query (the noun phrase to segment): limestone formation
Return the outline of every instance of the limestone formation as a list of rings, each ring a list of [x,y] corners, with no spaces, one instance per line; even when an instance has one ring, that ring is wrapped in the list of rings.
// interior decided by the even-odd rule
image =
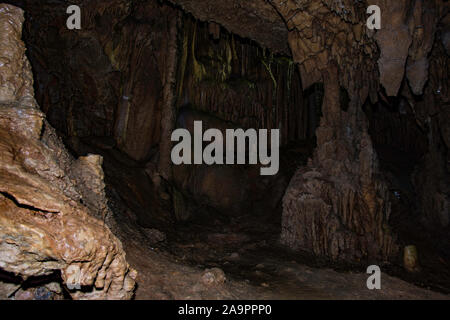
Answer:
[[[389,260],[398,251],[393,237],[388,226],[390,210],[386,184],[379,176],[377,158],[367,131],[366,120],[360,107],[369,95],[376,97],[376,70],[372,58],[378,52],[371,36],[363,25],[363,7],[356,5],[350,5],[344,10],[339,10],[327,3],[319,1],[305,2],[301,8],[293,0],[280,3],[273,1],[273,5],[284,18],[290,31],[289,41],[295,60],[299,65],[305,87],[317,81],[324,82],[325,95],[322,107],[323,116],[316,132],[317,138],[317,147],[313,157],[307,166],[298,170],[286,192],[283,202],[283,215],[281,241],[292,248],[305,250],[334,260],[357,261],[369,259]],[[347,91],[350,98],[349,105],[344,107],[340,102],[341,91]]]
[[[382,28],[374,33],[364,27],[366,6],[362,3],[343,2],[339,9],[330,1],[272,1],[273,5],[285,20],[289,30],[289,41],[294,59],[299,65],[303,83],[306,87],[311,83],[322,80],[325,84],[325,98],[322,109],[324,115],[317,131],[317,149],[308,166],[299,170],[291,182],[284,199],[282,242],[294,248],[306,250],[335,260],[358,261],[362,258],[372,260],[392,260],[398,255],[398,247],[389,225],[390,204],[387,186],[378,167],[378,159],[367,130],[367,121],[360,108],[369,95],[372,102],[376,102],[380,83],[386,90],[387,95],[397,95],[406,72],[412,90],[416,95],[421,93],[428,76],[428,58],[438,18],[445,12],[442,1],[413,2],[375,1],[382,11]],[[350,106],[345,110],[338,102],[343,87],[350,95]],[[445,211],[447,200],[441,200],[440,211]],[[378,66],[373,62],[378,58]]]
[[[388,260],[399,252],[389,228],[390,206],[385,182],[379,176],[377,159],[368,134],[364,128],[365,117],[356,109],[356,105],[351,106],[347,112],[341,110],[339,103],[335,98],[339,93],[336,68],[332,69],[325,77],[325,98],[323,104],[324,114],[317,132],[318,145],[313,158],[306,167],[299,169],[290,183],[283,200],[283,213],[281,241],[292,248],[305,250],[319,256],[327,257],[333,260],[342,260],[356,262],[369,259],[374,260]],[[358,150],[352,150],[351,145],[360,145]]]
[[[120,242],[103,222],[94,217],[96,213],[88,204],[93,200],[87,197],[89,191],[81,189],[89,185],[93,187],[97,184],[100,192],[103,181],[100,164],[95,156],[74,160],[63,147],[34,101],[31,70],[25,54],[25,47],[21,40],[23,17],[23,11],[10,5],[1,4],[0,9],[0,25],[2,30],[0,44],[0,144],[0,268],[23,278],[48,275],[60,270],[62,281],[70,291],[73,298],[82,299],[131,299],[135,283],[136,273],[128,264]],[[75,182],[74,177],[77,171],[89,172],[90,176],[82,174],[85,184]],[[98,194],[98,199],[104,199],[104,195]],[[86,198],[86,206],[80,202]]]

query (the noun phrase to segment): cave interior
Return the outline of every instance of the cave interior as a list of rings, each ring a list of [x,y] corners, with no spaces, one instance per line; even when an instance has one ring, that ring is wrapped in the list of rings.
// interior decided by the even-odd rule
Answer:
[[[445,0],[374,0],[382,9],[383,28],[375,31],[366,28],[366,1],[247,1],[131,0],[71,1],[81,7],[81,30],[67,29],[67,1],[16,0],[0,4],[0,15],[24,15],[21,38],[0,34],[0,42],[23,40],[33,76],[34,106],[44,118],[40,133],[22,144],[46,144],[23,157],[21,151],[7,152],[26,140],[16,128],[24,126],[23,133],[34,125],[21,115],[6,108],[24,108],[25,103],[16,96],[13,104],[5,102],[7,94],[0,90],[0,145],[2,153],[0,171],[0,212],[16,207],[50,221],[46,222],[0,216],[0,289],[9,298],[23,299],[122,298],[153,299],[270,298],[388,298],[409,297],[447,297],[450,292],[450,153],[449,65],[450,61],[450,6]],[[183,127],[193,134],[193,121],[202,121],[204,129],[280,129],[279,171],[276,175],[260,176],[260,165],[173,164],[170,159],[172,131]],[[81,206],[93,220],[92,234],[101,234],[95,245],[105,247],[81,261],[77,240],[66,240],[70,227],[57,236],[54,244],[35,244],[21,239],[19,225],[35,225],[46,237],[65,224],[52,220],[51,214],[58,211],[64,218],[76,213]],[[360,289],[368,265],[379,265],[387,275],[388,292],[379,293]],[[114,276],[125,278],[130,284],[120,286],[112,280],[98,281],[103,267],[92,255],[114,255]],[[55,204],[41,193],[55,194],[54,187],[65,196]],[[42,253],[42,260],[25,257],[29,247]],[[28,176],[11,171],[13,161],[19,161]],[[52,180],[54,170],[62,170],[68,181]],[[7,50],[22,54],[0,44],[0,63]],[[13,253],[7,243],[15,243],[21,254]],[[45,188],[36,187],[37,175]],[[61,249],[57,242],[76,249]],[[45,163],[50,156],[56,168]],[[79,226],[91,230],[91,222]],[[73,278],[75,268],[81,276]]]

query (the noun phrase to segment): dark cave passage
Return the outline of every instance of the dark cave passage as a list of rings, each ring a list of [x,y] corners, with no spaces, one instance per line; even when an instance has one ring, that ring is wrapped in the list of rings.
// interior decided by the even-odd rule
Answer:
[[[45,16],[34,16],[30,9],[24,36],[35,77],[35,89],[38,103],[75,157],[97,154],[102,156],[108,202],[119,228],[132,238],[137,232],[151,247],[166,251],[190,266],[219,267],[239,278],[248,278],[254,269],[243,266],[248,263],[246,253],[262,257],[269,251],[276,255],[281,228],[282,198],[294,171],[311,157],[316,142],[315,131],[319,124],[324,85],[314,84],[304,92],[298,70],[290,57],[274,54],[252,41],[227,32],[224,28],[195,20],[192,16],[183,14],[179,20],[177,44],[175,127],[184,127],[193,133],[193,121],[202,121],[204,129],[217,128],[224,131],[228,128],[280,129],[280,171],[274,176],[261,176],[259,165],[181,165],[172,167],[172,178],[169,182],[158,174],[161,142],[160,123],[164,112],[161,95],[164,85],[164,33],[169,28],[160,22],[156,30],[152,19],[140,17],[139,5],[129,17],[119,22],[113,31],[112,41],[103,51],[96,33],[79,37],[57,32]],[[164,7],[147,5],[156,12],[167,14]],[[158,22],[157,14],[149,15]],[[42,23],[46,29],[36,27]],[[152,40],[142,40],[144,35]],[[130,47],[130,42],[139,49]]]
[[[174,224],[197,223],[207,226],[219,221],[222,227],[236,218],[248,218],[255,226],[270,221],[279,227],[281,212],[281,199],[296,168],[305,164],[315,145],[315,130],[319,124],[322,90],[318,84],[303,92],[299,73],[291,58],[274,54],[251,41],[232,34],[217,25],[200,22],[186,14],[181,17],[177,39],[176,104],[175,127],[192,127],[193,121],[202,121],[205,128],[281,129],[281,170],[275,177],[259,177],[259,167],[247,165],[224,166],[190,165],[173,166],[173,180],[169,181],[160,178],[157,173],[161,139],[159,132],[163,110],[161,96],[165,64],[160,62],[164,51],[162,33],[148,27],[151,22],[139,16],[141,7],[137,6],[129,17],[120,22],[113,31],[113,41],[104,52],[98,42],[102,40],[89,35],[84,42],[70,35],[53,32],[50,26],[43,30],[37,26],[45,17],[29,17],[24,38],[29,48],[28,54],[35,72],[35,88],[38,102],[75,156],[84,156],[90,153],[104,156],[107,189],[111,187],[124,203],[140,226],[147,228],[158,227],[170,233]],[[130,41],[140,48],[139,56],[116,53]],[[164,13],[172,8],[146,5],[156,12]],[[131,34],[137,31],[150,37],[152,43],[140,40],[141,34]],[[41,44],[42,35],[38,32],[45,32],[46,47]],[[98,61],[85,64],[94,55]],[[161,31],[168,27],[160,25]]]
[[[446,264],[449,258],[450,247],[447,242],[441,243],[439,239],[446,238],[445,233],[436,222],[432,223],[424,217],[418,200],[424,191],[416,182],[430,147],[427,133],[429,124],[419,122],[414,115],[414,103],[423,103],[424,96],[407,97],[401,96],[394,98],[389,98],[374,105],[367,103],[364,108],[369,120],[369,130],[377,152],[382,170],[389,183],[391,204],[392,208],[391,225],[399,236],[400,241],[405,247],[412,242],[417,246],[424,269],[420,274],[405,274],[404,276],[407,280],[425,285],[429,285],[446,292],[450,277]],[[403,271],[395,265],[392,269],[393,274],[400,275]],[[434,230],[432,235],[429,230]]]
[[[338,296],[368,298],[370,293],[357,290],[369,264],[380,265],[385,273],[420,287],[450,294],[450,258],[448,189],[448,74],[441,71],[448,68],[449,56],[443,41],[445,29],[437,23],[436,40],[429,52],[429,77],[419,94],[412,75],[415,40],[411,42],[407,72],[394,96],[385,75],[376,68],[385,43],[368,32],[359,30],[358,14],[362,8],[356,5],[352,18],[321,1],[318,9],[302,9],[292,16],[289,10],[265,3],[260,20],[272,9],[286,30],[277,29],[277,20],[269,15],[274,34],[287,36],[262,42],[253,27],[237,32],[235,18],[223,19],[221,11],[212,19],[205,19],[202,10],[183,1],[123,1],[83,3],[83,29],[75,31],[66,30],[66,3],[62,1],[37,2],[9,1],[25,10],[23,38],[33,73],[36,102],[46,117],[40,137],[53,151],[66,147],[71,156],[55,152],[58,163],[71,168],[66,178],[78,188],[75,204],[85,207],[121,241],[130,263],[142,275],[134,299],[241,297],[301,299],[332,299]],[[169,138],[175,129],[184,129],[195,137],[194,121],[201,121],[203,130],[216,129],[224,135],[227,129],[280,131],[279,169],[275,175],[261,175],[262,164],[249,164],[251,145],[246,142],[245,164],[172,164],[170,152],[176,143]],[[225,291],[216,287],[197,288],[196,276],[219,269],[231,282]],[[64,283],[66,275],[55,273],[42,281]],[[390,277],[394,294],[409,285]],[[0,268],[0,282],[12,282],[11,289],[21,280],[6,273],[3,280]],[[407,248],[419,253],[409,271]],[[303,27],[296,19],[309,21],[308,10],[313,10],[317,19]],[[62,285],[61,298],[69,298],[72,292]],[[41,208],[17,202],[17,206],[31,210]],[[87,292],[92,289],[92,283],[82,288]],[[440,15],[449,17],[448,9]],[[351,40],[358,44],[346,46]]]

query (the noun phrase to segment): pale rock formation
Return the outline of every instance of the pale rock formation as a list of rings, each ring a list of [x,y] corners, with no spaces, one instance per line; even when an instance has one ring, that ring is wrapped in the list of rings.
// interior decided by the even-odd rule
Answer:
[[[75,161],[66,151],[34,101],[31,70],[25,54],[25,47],[20,39],[23,20],[23,11],[10,5],[0,4],[0,103],[0,268],[24,278],[48,275],[60,269],[63,282],[71,291],[72,297],[78,299],[128,299],[132,297],[135,284],[136,272],[128,265],[121,243],[101,221],[92,216],[97,212],[79,202],[91,191],[100,199],[105,199],[101,193],[103,176],[99,157],[91,156]],[[95,190],[82,190],[87,184],[87,178],[94,183]],[[76,184],[77,172],[82,172],[80,179],[86,183]],[[85,197],[88,204],[92,199]],[[86,177],[85,172],[91,175]]]

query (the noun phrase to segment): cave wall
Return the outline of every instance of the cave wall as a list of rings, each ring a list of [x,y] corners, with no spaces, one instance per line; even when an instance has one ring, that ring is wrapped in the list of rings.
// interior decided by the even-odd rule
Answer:
[[[135,286],[136,272],[128,265],[121,242],[115,237],[103,221],[108,209],[101,205],[106,203],[100,157],[95,155],[74,159],[67,151],[35,101],[31,68],[25,53],[25,46],[22,39],[23,10],[10,5],[0,4],[0,60],[0,252],[0,270],[9,272],[25,280],[31,277],[48,276],[59,272],[61,282],[75,299],[131,299]]]
[[[413,179],[420,209],[423,214],[422,222],[430,230],[434,230],[448,234],[450,223],[450,155],[449,151],[450,141],[450,81],[448,74],[450,63],[450,55],[445,53],[445,32],[450,26],[449,20],[450,16],[447,12],[447,17],[439,41],[435,42],[430,58],[430,66],[429,71],[430,79],[422,100],[412,104],[416,110],[416,119],[427,128],[428,153],[422,159],[415,171]]]
[[[203,23],[185,14],[179,22],[179,52],[175,91],[176,127],[187,128],[193,135],[193,120],[202,121],[204,130],[217,127],[225,133],[225,128],[281,128],[281,146],[313,138],[314,133],[309,127],[309,111],[304,101],[300,77],[292,60],[288,57],[274,54],[250,40],[240,38],[214,23]],[[207,220],[219,216],[226,218],[239,216],[245,213],[257,216],[272,215],[279,210],[280,201],[290,175],[283,171],[274,177],[260,177],[259,166],[198,165],[200,166],[181,165],[173,167],[173,201],[175,217],[179,221],[184,221],[201,218]],[[266,197],[267,192],[271,194],[270,198]]]
[[[335,6],[331,2],[313,1],[299,5],[294,1],[287,1],[283,3],[271,2],[284,18],[290,31],[289,40],[294,59],[298,63],[304,86],[319,81],[324,82],[323,116],[317,131],[317,148],[307,166],[299,169],[292,180],[283,200],[282,242],[292,248],[305,250],[319,256],[350,262],[356,262],[372,259],[388,260],[397,254],[398,250],[395,239],[388,227],[390,209],[387,185],[380,175],[376,155],[367,129],[368,124],[361,106],[369,95],[376,101],[378,84],[376,64],[377,47],[364,25],[364,8],[362,4],[346,4],[344,8]],[[345,90],[349,97],[348,105],[342,106],[340,96]]]
[[[80,2],[82,15],[82,30],[75,32],[67,29],[65,21],[67,17],[65,4],[39,3],[28,1],[25,6],[29,18],[25,39],[30,45],[29,54],[32,65],[36,72],[38,86],[36,96],[43,110],[59,132],[70,138],[103,137],[113,137],[117,147],[134,159],[140,161],[148,159],[152,149],[159,144],[161,127],[162,89],[165,80],[168,27],[168,17],[174,14],[173,9],[159,4],[155,1],[141,2],[113,1]],[[40,14],[43,10],[47,14]]]
[[[37,89],[36,96],[43,110],[59,132],[70,138],[103,137],[113,137],[117,147],[137,161],[147,161],[160,144],[162,107],[164,103],[163,90],[167,77],[169,27],[171,19],[179,14],[179,10],[160,4],[156,1],[131,2],[117,0],[113,3],[99,1],[92,3],[81,1],[83,29],[75,32],[65,28],[65,6],[45,3],[39,5],[32,1],[25,1],[24,7],[31,18],[26,25],[25,41],[30,44],[29,54],[32,65],[36,72]],[[282,143],[309,138],[308,133],[307,112],[303,106],[301,80],[291,58],[275,54],[255,43],[233,35],[215,23],[202,23],[185,14],[178,24],[177,43],[177,62],[176,87],[177,108],[187,103],[197,108],[247,128],[281,128]],[[48,14],[38,14],[42,9]]]
[[[283,20],[267,1],[263,0],[246,1],[236,0],[231,0],[218,2],[213,0],[170,0],[170,2],[177,5],[186,12],[190,13],[195,17],[201,21],[211,22],[224,27],[230,32],[245,38],[251,39],[258,43],[264,48],[268,48],[272,52],[279,54],[289,54],[289,47],[287,43],[288,32],[285,27]]]

